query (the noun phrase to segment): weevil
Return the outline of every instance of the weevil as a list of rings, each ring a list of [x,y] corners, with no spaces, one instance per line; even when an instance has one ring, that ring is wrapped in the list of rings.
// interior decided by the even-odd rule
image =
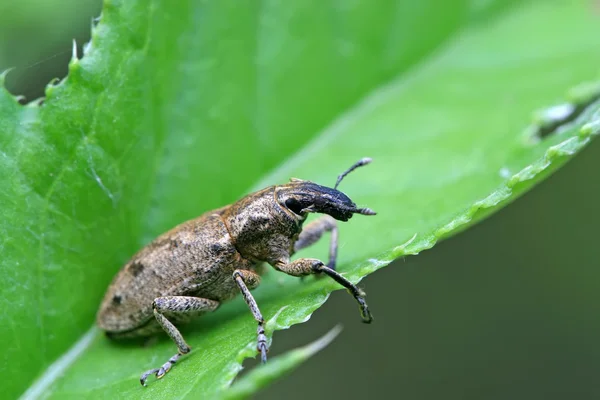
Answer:
[[[344,177],[355,169],[368,163],[372,160],[364,157],[339,176],[333,188],[294,178],[285,184],[271,186],[246,196],[234,203],[209,212],[177,226],[157,238],[134,255],[114,278],[107,291],[97,314],[97,324],[113,339],[152,336],[164,330],[176,344],[178,352],[161,366],[145,372],[140,376],[140,383],[145,387],[147,378],[152,374],[161,379],[181,357],[190,352],[190,348],[176,326],[208,312],[216,311],[220,304],[241,293],[257,324],[257,349],[263,363],[267,360],[268,343],[265,333],[265,321],[250,291],[259,285],[265,264],[269,264],[277,270],[293,276],[301,277],[312,274],[328,276],[346,288],[358,303],[363,322],[371,323],[372,316],[367,305],[364,292],[335,270],[338,250],[338,228],[336,220],[347,221],[355,214],[376,215],[370,208],[358,208],[354,202],[337,188]],[[290,257],[296,252],[317,242],[325,232],[331,232],[328,264],[313,258],[301,258],[290,262]],[[303,226],[309,213],[322,213],[321,217]]]

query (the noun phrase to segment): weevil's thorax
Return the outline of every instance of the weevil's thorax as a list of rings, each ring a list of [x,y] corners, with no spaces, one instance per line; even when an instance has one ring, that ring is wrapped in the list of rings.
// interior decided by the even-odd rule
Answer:
[[[279,186],[272,186],[249,195],[232,204],[223,217],[238,252],[245,258],[256,262],[265,261],[272,264],[281,259],[289,256],[293,251],[294,244],[297,239],[306,216],[299,216],[282,206],[277,199]]]

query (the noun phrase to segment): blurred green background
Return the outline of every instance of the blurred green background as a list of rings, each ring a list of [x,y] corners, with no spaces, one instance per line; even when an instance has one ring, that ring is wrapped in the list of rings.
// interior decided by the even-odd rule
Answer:
[[[354,305],[344,292],[335,292],[328,303],[315,314],[310,322],[276,334],[273,356],[316,339],[338,322],[346,328],[335,342],[292,374],[261,393],[258,397],[268,399],[391,397],[402,399],[593,399],[600,398],[600,311],[600,246],[596,235],[600,222],[597,210],[600,203],[600,184],[596,176],[600,161],[600,144],[597,139],[583,153],[531,192],[482,223],[420,255],[401,260],[362,281],[377,321],[370,326],[361,324]],[[100,14],[100,0],[30,0],[18,2],[3,0],[0,4],[0,70],[14,68],[7,78],[8,89],[31,100],[42,96],[44,85],[53,78],[65,76],[73,38],[80,48],[88,38],[92,18]],[[250,359],[245,366],[250,367],[255,363]]]

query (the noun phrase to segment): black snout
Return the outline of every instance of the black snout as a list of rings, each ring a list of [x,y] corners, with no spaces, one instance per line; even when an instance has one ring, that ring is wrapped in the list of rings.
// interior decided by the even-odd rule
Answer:
[[[324,197],[316,198],[313,207],[318,212],[327,214],[338,220],[345,221],[349,220],[353,214],[351,210],[356,208],[356,206],[347,196],[340,192],[339,191],[340,196],[332,198]]]
[[[319,185],[312,182],[302,181],[294,184],[294,190],[287,192],[284,203],[287,208],[298,215],[306,215],[306,213],[320,213],[327,214],[340,221],[347,221],[356,213],[367,215],[375,215],[375,212],[367,208],[357,208],[355,203],[345,194],[335,189]]]
[[[352,216],[356,209],[356,205],[350,198],[340,191],[320,185],[314,184],[311,191],[314,191],[314,195],[312,201],[312,209],[314,212],[327,214],[338,220],[345,221],[349,220]]]

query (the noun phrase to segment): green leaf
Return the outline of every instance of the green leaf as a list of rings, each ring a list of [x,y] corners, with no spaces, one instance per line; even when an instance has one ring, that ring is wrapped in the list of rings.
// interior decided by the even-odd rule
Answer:
[[[102,295],[113,275],[135,250],[169,227],[238,198],[251,189],[286,181],[291,175],[332,185],[338,173],[362,156],[372,156],[375,162],[344,181],[341,188],[357,202],[377,210],[377,217],[357,217],[341,227],[339,270],[355,282],[399,256],[421,252],[515,199],[578,151],[600,130],[600,104],[593,103],[573,122],[537,141],[529,126],[549,123],[532,119],[533,112],[567,100],[577,105],[590,103],[584,94],[564,95],[571,87],[598,77],[600,27],[587,1],[522,3],[508,6],[502,2],[445,2],[359,2],[246,3],[182,1],[178,3],[106,0],[102,17],[83,58],[71,60],[67,80],[47,87],[45,104],[21,106],[5,91],[0,92],[0,247],[2,254],[0,339],[5,345],[1,367],[7,397],[41,394],[53,398],[88,397],[212,397],[228,386],[240,370],[243,359],[254,355],[255,323],[240,298],[181,330],[194,349],[165,378],[142,389],[137,381],[141,372],[164,362],[176,349],[167,339],[151,348],[111,342],[90,327]],[[307,320],[338,286],[327,279],[298,280],[270,270],[255,296],[272,332]],[[300,254],[325,258],[327,242]]]

